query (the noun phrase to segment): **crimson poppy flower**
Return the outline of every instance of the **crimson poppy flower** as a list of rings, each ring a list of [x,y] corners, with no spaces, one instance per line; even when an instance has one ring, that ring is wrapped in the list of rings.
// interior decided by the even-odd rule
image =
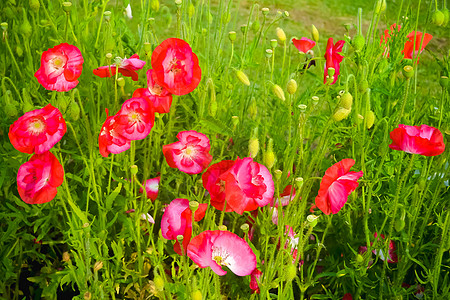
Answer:
[[[178,168],[179,170],[188,174],[197,174],[202,172],[209,165],[212,160],[211,154],[209,154],[210,144],[208,137],[201,133],[192,130],[190,131],[182,131],[177,134],[178,142],[163,146],[163,153],[169,166],[173,168]]]
[[[156,47],[152,54],[151,63],[154,71],[154,79],[157,84],[163,87],[170,93],[176,95],[184,95],[193,91],[198,85],[201,79],[201,69],[196,54],[192,52],[192,50],[189,44],[183,40],[176,38],[169,38]]]
[[[151,106],[145,99],[141,98],[131,98],[124,102],[121,109],[115,116],[115,121],[117,122],[116,129],[122,136],[130,140],[137,140],[144,139],[150,132],[154,124],[154,113]]]
[[[62,43],[43,52],[41,59],[41,65],[34,75],[38,81],[45,89],[57,91],[67,91],[73,89],[79,83],[78,79],[81,74],[84,60],[79,49],[75,46],[66,43]]]
[[[269,204],[273,197],[274,193],[274,183],[271,175],[267,168],[263,165],[253,161],[251,157],[247,157],[242,159],[238,158],[235,162],[232,167],[220,176],[220,179],[225,182],[224,187],[225,199],[227,202],[227,206],[230,206],[236,213],[241,214],[245,211],[251,211]]]
[[[252,288],[252,293],[256,293],[259,294],[260,292],[259,284],[258,284],[262,275],[262,272],[256,268],[255,268],[251,274],[250,275],[251,280],[249,286],[251,290]]]
[[[303,37],[300,39],[293,38],[292,41],[295,47],[301,52],[306,54],[307,52],[313,48],[316,44],[316,42],[305,37]]]
[[[227,231],[214,230],[216,231],[204,231],[192,239],[187,248],[187,254],[199,267],[203,268],[210,267],[217,274],[221,276],[226,274],[228,272],[224,270],[223,271],[222,266],[227,266],[235,275],[242,276],[250,275],[256,267],[256,256],[246,241],[235,234]]]
[[[343,296],[342,300],[353,300],[351,293],[347,293]]]
[[[151,201],[155,201],[158,195],[159,189],[160,180],[160,176],[154,178],[146,180],[144,184],[144,185],[146,192],[147,198],[153,200]],[[143,193],[143,189],[141,187],[140,192]]]
[[[334,44],[333,39],[334,38],[329,38],[327,43],[326,52],[324,56],[326,60],[324,76],[324,83],[328,82],[327,81],[328,73],[328,69],[330,68],[334,68],[335,70],[334,78],[332,82],[332,84],[336,83],[337,79],[340,74],[340,64],[343,60],[343,56],[338,53],[342,51],[343,46],[346,42],[342,40],[340,40]]]
[[[103,125],[99,135],[99,148],[100,154],[104,157],[108,157],[109,153],[117,154],[129,149],[131,145],[130,140],[121,135],[117,128],[118,128],[118,123],[115,116],[107,116],[107,118]],[[108,109],[107,112],[108,115]]]
[[[62,184],[64,176],[64,171],[62,166],[56,157],[48,151],[43,153],[33,155],[29,161],[21,165],[18,171],[17,182],[18,191],[20,196],[23,201],[29,204],[42,204],[50,201],[57,195],[57,187]]]
[[[208,169],[202,176],[202,182],[204,187],[209,193],[211,198],[210,202],[212,206],[221,211],[224,209],[225,201],[225,181],[221,179],[221,175],[227,171],[234,165],[235,161],[231,160],[224,160],[220,162],[212,165]],[[227,204],[225,212],[229,212],[233,211],[232,207]]]
[[[189,200],[177,198],[171,201],[171,203],[166,207],[161,220],[161,233],[164,238],[170,240],[176,240],[174,247],[175,252],[182,256],[181,246],[177,240],[178,235],[183,235],[183,243],[184,253],[186,253],[187,247],[191,239],[192,233],[192,213],[189,207]],[[204,218],[208,204],[200,204],[195,213],[194,220],[197,222]]]
[[[315,204],[324,214],[329,215],[330,213],[334,214],[338,213],[347,201],[348,197],[358,186],[358,179],[363,176],[363,171],[355,172],[349,172],[350,168],[356,163],[353,159],[344,159],[328,168],[323,177],[320,186],[319,192],[315,199]]]
[[[147,71],[147,82],[148,88],[142,88],[136,89],[134,93],[133,92],[133,97],[140,97],[145,99],[151,103],[155,112],[161,113],[167,113],[170,111],[170,107],[172,102],[172,95],[163,87],[157,84],[153,79],[154,73],[152,69]]]
[[[136,70],[142,69],[146,62],[139,59],[139,54],[134,54],[129,59],[123,58],[125,59],[118,58],[116,63],[109,66],[103,66],[93,70],[93,73],[98,76],[103,78],[106,77],[110,77],[115,75],[117,66],[118,66],[118,72],[124,76],[131,77],[133,81],[138,81],[138,75]]]
[[[8,134],[10,140],[13,146],[19,151],[30,154],[34,152],[38,154],[44,153],[53,147],[56,143],[60,141],[62,137],[66,132],[66,124],[60,111],[49,103],[43,108],[27,112],[11,125]]]
[[[425,48],[428,43],[429,43],[433,36],[432,35],[427,33],[423,34],[422,32],[417,31],[417,33],[413,31],[407,36],[408,40],[405,44],[402,53],[404,54],[404,58],[411,59],[414,57],[412,56],[418,56]]]
[[[427,125],[415,126],[411,126],[399,124],[399,127],[393,130],[390,135],[392,142],[389,146],[391,149],[398,150],[413,154],[418,154],[426,156],[434,156],[439,155],[444,152],[445,146],[442,133],[436,128]]]

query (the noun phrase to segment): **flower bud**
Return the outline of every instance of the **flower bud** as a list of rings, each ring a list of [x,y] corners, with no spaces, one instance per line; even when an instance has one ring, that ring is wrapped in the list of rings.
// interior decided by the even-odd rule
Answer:
[[[234,31],[230,31],[228,36],[230,41],[232,42],[236,40],[236,32]]]
[[[412,66],[408,65],[407,64],[404,68],[403,66],[402,72],[403,76],[408,79],[412,78],[414,75],[414,68]]]
[[[296,266],[294,264],[290,264],[286,267],[285,278],[287,282],[289,282],[293,281],[295,279],[297,270]]]
[[[103,266],[103,262],[101,261],[97,261],[94,265],[94,273],[99,271]]]
[[[229,12],[224,12],[226,13],[223,13],[221,20],[222,23],[224,24],[228,24],[230,21],[231,20],[231,16]]]
[[[355,260],[357,264],[362,264],[364,260],[363,256],[361,254],[357,254],[356,258]]]
[[[125,81],[123,77],[119,77],[117,80],[118,86],[120,87],[124,87],[125,85]]]
[[[264,163],[267,168],[270,169],[272,168],[275,162],[275,154],[273,150],[273,140],[274,139],[270,138],[268,143],[267,150],[264,154]]]
[[[276,30],[276,34],[278,38],[280,41],[281,42],[285,42],[286,40],[286,35],[283,29],[279,27],[277,27]]]
[[[164,280],[161,276],[157,275],[154,278],[154,280],[155,286],[158,291],[162,291],[164,290],[164,286],[165,284]]]
[[[30,8],[36,13],[38,12],[40,7],[40,3],[39,0],[30,0],[29,3]]]
[[[249,151],[249,155],[251,158],[255,158],[257,155],[259,151],[259,142],[258,138],[254,135],[250,138],[248,147]]]
[[[254,33],[258,32],[258,31],[260,27],[260,23],[258,19],[257,19],[251,24],[251,28]]]
[[[220,231],[226,231],[227,229],[228,228],[224,225],[219,225],[218,228]]]
[[[431,20],[433,24],[437,26],[441,26],[444,22],[445,18],[445,16],[443,12],[439,10],[436,10],[432,15],[432,16]]]
[[[25,37],[28,38],[31,36],[33,30],[32,27],[27,18],[27,14],[25,9],[23,9],[23,19],[22,24],[21,24],[19,29],[21,34]]]
[[[151,3],[150,3],[152,11],[157,12],[159,11],[160,5],[160,4],[159,0],[151,0]]]
[[[280,86],[276,84],[275,83],[272,87],[272,90],[273,92],[280,100],[285,101],[286,99],[284,93],[284,92]]]
[[[249,224],[245,223],[240,226],[240,227],[243,232],[246,233],[249,231]]]
[[[211,116],[215,117],[217,111],[218,105],[217,106],[217,101],[214,100],[216,99],[212,100],[211,100],[209,104],[209,112]]]
[[[79,119],[80,115],[80,111],[81,111],[79,106],[76,101],[71,101],[69,108],[69,115],[73,121],[77,121]]]
[[[311,27],[311,34],[314,41],[317,42],[319,41],[319,33],[317,29],[313,24]]]
[[[17,44],[15,49],[16,53],[18,56],[18,57],[22,57],[23,55],[23,48],[19,45],[21,44]]]
[[[405,220],[400,219],[396,219],[394,225],[395,229],[397,232],[401,232],[404,229],[405,225]]]
[[[338,122],[346,118],[347,118],[351,111],[351,110],[341,107],[339,107],[335,112],[332,117],[334,121]]]
[[[376,4],[375,11],[376,14],[380,14],[380,13],[385,11],[386,9],[386,0],[378,0]]]
[[[340,107],[342,107],[346,109],[351,109],[353,101],[353,97],[352,96],[349,92],[346,92],[341,96],[340,100],[340,104],[339,102]]]
[[[62,5],[63,10],[67,13],[69,13],[72,9],[72,2],[63,2]]]
[[[244,85],[249,86],[250,86],[250,82],[247,76],[243,71],[239,70],[235,72],[237,73],[236,74],[238,78]]]
[[[366,125],[367,129],[369,129],[373,126],[375,119],[375,115],[373,111],[369,110],[366,115]]]
[[[136,175],[138,173],[138,169],[137,165],[133,165],[130,167],[131,173],[132,175]]]
[[[287,84],[287,89],[288,93],[292,95],[293,94],[296,92],[298,86],[296,81],[294,79],[290,79]]]
[[[364,48],[365,42],[364,36],[363,36],[359,34],[355,36],[352,42],[352,44],[355,49],[355,51],[359,52]]]
[[[444,20],[442,26],[445,27],[446,27],[449,21],[449,11],[448,9],[444,9],[445,10],[442,10],[443,15],[444,13]],[[450,239],[449,240],[450,242]]]
[[[262,9],[262,14],[266,16],[269,12],[269,8],[265,7],[263,8]]]
[[[365,79],[361,81],[360,81],[358,85],[358,89],[361,94],[364,94],[368,88],[369,86],[369,84],[367,80]]]
[[[271,48],[276,48],[276,47],[278,43],[276,39],[271,39],[270,42]]]
[[[200,300],[204,299],[202,297],[202,292],[200,290],[196,290],[192,292],[191,295],[191,299],[194,300]]]

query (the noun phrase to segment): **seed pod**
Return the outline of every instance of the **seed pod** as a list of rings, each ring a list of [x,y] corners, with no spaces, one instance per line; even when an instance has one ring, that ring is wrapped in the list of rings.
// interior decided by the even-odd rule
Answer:
[[[351,110],[341,107],[339,107],[335,112],[332,117],[334,121],[338,122],[346,118],[347,118],[351,111]]]
[[[272,90],[273,92],[280,100],[285,101],[286,99],[284,93],[284,92],[280,86],[276,84],[275,83],[272,87]]]
[[[409,79],[413,77],[414,75],[414,68],[412,66],[408,65],[404,67],[403,66],[402,72],[403,76],[407,79]]]
[[[240,81],[245,85],[250,86],[250,82],[248,77],[247,76],[243,71],[239,70],[236,73],[237,76]]]
[[[375,119],[375,115],[373,111],[369,110],[367,113],[365,119],[366,117],[366,125],[367,129],[369,129],[373,126]]]
[[[447,76],[441,76],[440,80],[439,81],[440,84],[442,88],[448,88],[449,84],[449,80]]]
[[[342,107],[346,109],[351,109],[353,101],[353,97],[352,96],[349,92],[346,92],[341,96],[339,104],[341,108]]]
[[[278,44],[277,40],[275,39],[271,39],[270,42],[271,48],[276,48]]]

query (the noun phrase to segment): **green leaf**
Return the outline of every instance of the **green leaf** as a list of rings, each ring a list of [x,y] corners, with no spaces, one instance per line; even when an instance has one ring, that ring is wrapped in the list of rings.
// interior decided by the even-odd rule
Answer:
[[[208,118],[200,120],[200,126],[204,131],[205,129],[208,131],[214,133],[220,134],[226,136],[232,136],[232,130],[227,126],[220,121],[212,117],[208,117]]]
[[[122,183],[119,183],[117,187],[114,190],[106,199],[105,203],[105,207],[107,211],[111,210],[113,201],[114,201],[117,196],[120,192],[122,187]]]

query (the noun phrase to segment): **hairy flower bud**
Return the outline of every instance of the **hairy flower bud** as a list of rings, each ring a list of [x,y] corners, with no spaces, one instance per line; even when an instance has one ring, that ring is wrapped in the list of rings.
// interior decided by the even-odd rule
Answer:
[[[77,121],[79,119],[80,115],[80,108],[76,101],[72,101],[70,104],[69,109],[69,115],[73,121]]]
[[[290,79],[287,84],[287,89],[288,93],[292,95],[293,94],[297,91],[298,86],[296,81],[294,79]]]
[[[365,79],[361,81],[360,81],[358,85],[358,89],[361,94],[364,94],[368,88],[369,86],[369,84],[367,80]]]
[[[433,24],[437,26],[441,26],[444,22],[445,20],[445,16],[443,12],[439,10],[437,10],[433,12],[431,20]]]
[[[284,92],[280,86],[276,84],[275,83],[272,87],[272,90],[275,95],[281,100],[284,101],[286,100]]]
[[[39,0],[30,0],[29,3],[30,8],[36,13],[38,12],[40,7],[40,3]]]
[[[296,266],[294,264],[290,264],[286,267],[285,278],[287,282],[289,282],[293,281],[295,279],[297,270]]]
[[[286,35],[283,29],[279,27],[277,27],[276,30],[276,34],[278,38],[281,42],[285,42],[286,40]]]
[[[373,126],[375,119],[375,115],[373,111],[369,110],[366,115],[365,120],[366,118],[366,125],[367,129],[369,129]]]
[[[274,139],[270,138],[268,144],[266,152],[264,154],[264,163],[267,168],[270,169],[272,168],[275,162],[275,154],[273,150],[273,140]]]
[[[236,74],[239,80],[245,85],[250,86],[250,82],[248,77],[247,76],[243,71],[239,70],[235,72],[237,73]]]
[[[164,280],[161,276],[157,275],[154,278],[154,280],[155,286],[158,291],[162,291],[164,290],[164,286],[165,284]]]
[[[255,158],[257,155],[259,151],[259,141],[257,137],[251,137],[249,141],[249,147],[248,145],[249,151],[249,155],[251,158]]]
[[[355,36],[352,42],[352,44],[355,49],[355,51],[359,52],[364,48],[365,42],[365,37],[359,34]]]
[[[160,5],[159,0],[151,0],[150,6],[151,4],[151,8],[154,12],[158,12],[160,7]]]
[[[342,108],[344,107],[339,107],[334,113],[332,117],[334,121],[338,122],[346,118],[347,118],[351,111],[350,109]]]
[[[342,107],[346,109],[351,109],[353,101],[353,97],[352,96],[349,92],[346,92],[341,96],[339,104],[341,108]]]
[[[251,24],[251,28],[254,33],[258,32],[258,31],[260,28],[260,23],[258,19],[257,19]]]
[[[448,9],[444,9],[445,10],[442,10],[443,15],[444,13],[444,20],[442,26],[445,27],[446,27],[449,21],[449,11]],[[449,240],[450,242],[450,239]]]
[[[376,14],[380,14],[380,13],[385,11],[386,9],[386,0],[378,0],[376,4],[375,11]]]
[[[317,42],[319,41],[319,33],[317,29],[313,24],[311,27],[311,34],[314,41]]]

